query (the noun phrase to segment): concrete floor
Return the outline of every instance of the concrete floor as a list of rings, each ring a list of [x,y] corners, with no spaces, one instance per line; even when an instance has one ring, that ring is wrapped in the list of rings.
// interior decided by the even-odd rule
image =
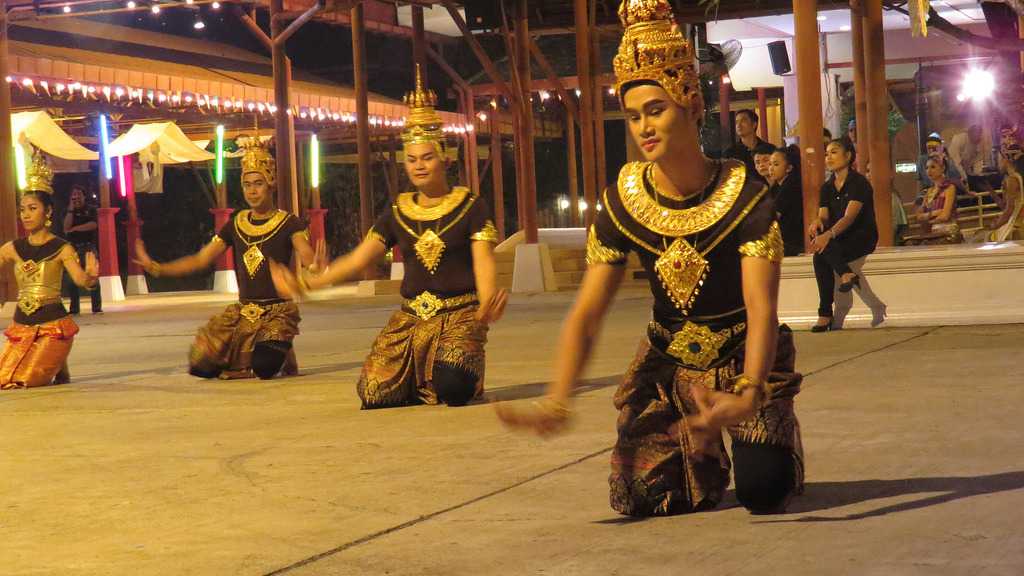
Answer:
[[[750,516],[729,495],[718,511],[633,522],[616,515],[607,505],[606,479],[615,415],[610,399],[646,324],[648,303],[641,294],[624,294],[610,317],[576,406],[578,415],[572,433],[547,441],[505,431],[486,403],[459,409],[424,407],[362,412],[353,388],[366,348],[395,305],[393,297],[304,304],[303,334],[297,340],[302,377],[270,381],[205,382],[183,374],[186,351],[195,328],[221,305],[160,306],[84,318],[72,357],[72,385],[0,393],[3,451],[0,464],[0,575],[256,575],[711,574],[1018,575],[1024,573],[1024,449],[1020,441],[1024,326],[857,330],[821,335],[798,333],[798,367],[807,377],[798,402],[808,465],[808,491],[781,517]],[[526,401],[543,393],[558,328],[571,294],[516,297],[505,319],[492,329],[488,363],[488,399]]]

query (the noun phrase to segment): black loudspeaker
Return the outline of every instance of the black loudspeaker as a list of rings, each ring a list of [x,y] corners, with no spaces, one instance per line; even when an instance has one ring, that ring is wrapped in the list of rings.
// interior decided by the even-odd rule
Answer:
[[[792,70],[785,41],[780,40],[767,43],[767,46],[771,62],[773,73],[777,75],[789,74]]]
[[[468,0],[464,3],[465,11],[465,20],[470,30],[491,30],[501,28],[501,13],[500,0]]]

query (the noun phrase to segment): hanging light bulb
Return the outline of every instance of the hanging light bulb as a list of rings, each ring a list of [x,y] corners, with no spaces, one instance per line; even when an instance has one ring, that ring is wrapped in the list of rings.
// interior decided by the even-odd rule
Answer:
[[[70,4],[65,4],[63,7],[63,13],[65,13],[66,14],[71,12],[72,10]]]
[[[138,6],[134,0],[130,0],[126,3],[126,7],[130,9],[134,9]]]
[[[161,11],[161,7],[157,4],[155,4],[151,6],[151,12],[154,14],[159,14]]]
[[[194,29],[198,30],[202,30],[206,27],[205,23],[201,20],[196,20],[194,24],[193,25]]]
[[[211,4],[211,8],[215,10],[219,10],[221,6],[220,2],[215,1]]]

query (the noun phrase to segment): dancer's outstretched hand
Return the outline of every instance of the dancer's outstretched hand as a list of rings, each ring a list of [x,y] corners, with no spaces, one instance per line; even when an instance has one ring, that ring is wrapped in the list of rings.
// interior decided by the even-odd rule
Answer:
[[[295,274],[286,266],[272,259],[269,263],[271,276],[275,289],[281,298],[290,299],[298,299],[306,293]]]
[[[91,250],[85,253],[85,266],[84,270],[89,277],[94,278],[99,278],[99,265],[97,257]]]
[[[316,242],[314,259],[312,264],[309,268],[310,272],[317,274],[322,274],[327,268],[329,264],[326,241],[324,239],[320,239]]]
[[[135,257],[133,260],[134,263],[147,270],[153,266],[154,262],[150,257],[141,238],[137,238],[135,242]]]
[[[496,291],[487,302],[482,302],[479,307],[476,313],[476,320],[485,324],[490,324],[499,320],[503,315],[509,296],[507,289],[501,288]]]
[[[499,402],[494,405],[497,416],[505,425],[512,429],[530,431],[542,437],[548,437],[565,431],[570,420],[571,413],[565,403],[547,398],[533,403],[528,408],[514,407],[508,402]]]

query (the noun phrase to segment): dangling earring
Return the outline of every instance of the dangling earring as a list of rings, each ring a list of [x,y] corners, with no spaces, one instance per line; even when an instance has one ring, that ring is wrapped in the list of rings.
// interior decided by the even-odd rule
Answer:
[[[45,226],[49,229],[52,225],[52,220],[49,218],[47,218],[45,222]]]

